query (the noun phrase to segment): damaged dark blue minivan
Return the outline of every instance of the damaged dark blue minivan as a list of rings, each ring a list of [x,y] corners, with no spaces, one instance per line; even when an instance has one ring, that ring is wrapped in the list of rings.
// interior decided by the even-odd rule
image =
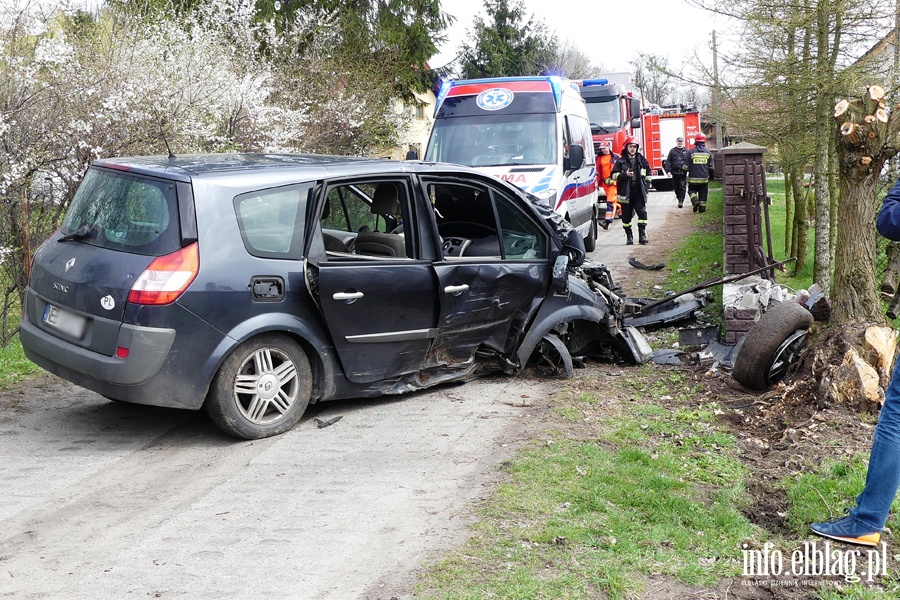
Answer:
[[[623,327],[622,303],[604,266],[578,267],[568,258],[584,250],[565,246],[571,227],[533,198],[510,185],[466,168],[449,165],[302,155],[223,154],[174,157],[147,157],[100,160],[89,169],[72,202],[62,226],[36,253],[26,294],[20,337],[27,357],[54,374],[112,399],[159,406],[206,410],[222,430],[248,440],[283,433],[298,422],[310,402],[401,393],[496,371],[517,372],[538,352],[557,352],[556,356],[592,355],[640,363],[650,354],[645,341],[634,329]]]

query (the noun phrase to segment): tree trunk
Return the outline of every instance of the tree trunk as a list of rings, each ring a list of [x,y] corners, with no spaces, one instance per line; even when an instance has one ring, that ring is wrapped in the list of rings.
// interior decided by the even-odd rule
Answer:
[[[839,169],[839,164],[834,136],[830,136],[828,182],[830,202],[830,251],[831,265],[835,264],[835,255],[837,244],[837,233],[839,229],[839,207],[841,200],[840,192]]]
[[[862,98],[843,99],[835,105],[834,116],[837,125],[836,140],[840,171],[840,223],[835,261],[835,274],[832,292],[832,322],[837,325],[856,319],[878,322],[884,321],[876,287],[877,234],[874,225],[879,204],[877,199],[879,179],[886,161],[896,155],[900,136],[900,109],[891,110],[886,103],[884,88],[871,84]]]
[[[791,181],[795,200],[794,205],[794,233],[793,256],[797,258],[795,265],[795,273],[801,272],[807,263],[809,226],[808,217],[808,187],[804,189],[803,184],[803,169],[793,171]]]
[[[783,171],[785,194],[785,241],[784,250],[787,256],[793,256],[791,252],[793,248],[793,228],[794,198],[793,189],[789,178],[787,169],[782,166]]]
[[[879,323],[884,320],[875,283],[875,271],[877,247],[874,224],[876,215],[875,200],[879,170],[872,169],[861,173],[857,168],[849,169],[842,164],[840,192],[842,200],[839,209],[841,225],[838,230],[838,235],[832,297],[832,323],[840,324],[856,318]]]
[[[816,43],[817,51],[816,55],[815,140],[816,154],[813,178],[815,185],[814,193],[815,201],[815,245],[813,282],[819,284],[825,289],[829,289],[831,284],[831,270],[830,213],[828,169],[829,163],[828,157],[833,128],[832,119],[833,95],[829,94],[829,84],[832,80],[834,71],[830,62],[829,1],[821,0],[817,6]]]
[[[816,136],[818,150],[816,157],[813,179],[814,183],[815,214],[814,257],[813,282],[820,285],[825,289],[829,289],[831,282],[831,275],[830,208],[828,182],[828,168],[827,137],[821,137],[818,130]],[[824,146],[819,144],[819,140],[825,140]]]

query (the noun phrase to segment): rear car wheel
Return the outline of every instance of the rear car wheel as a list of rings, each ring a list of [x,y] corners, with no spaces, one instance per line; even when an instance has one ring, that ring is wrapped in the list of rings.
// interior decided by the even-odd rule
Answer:
[[[590,231],[588,237],[584,238],[584,244],[586,252],[591,252],[595,250],[596,246],[596,240],[598,233],[598,229],[597,214],[596,210],[592,210],[592,213]]]
[[[207,411],[214,423],[225,432],[244,439],[255,439],[277,435],[289,430],[300,420],[308,405],[312,387],[312,376],[308,358],[298,343],[284,336],[268,334],[256,337],[243,343],[226,358],[213,380],[206,404]]]
[[[742,346],[735,360],[732,376],[745,387],[755,390],[763,390],[776,383],[798,368],[807,342],[808,330],[814,320],[809,310],[794,302],[783,302],[765,313],[746,335]]]

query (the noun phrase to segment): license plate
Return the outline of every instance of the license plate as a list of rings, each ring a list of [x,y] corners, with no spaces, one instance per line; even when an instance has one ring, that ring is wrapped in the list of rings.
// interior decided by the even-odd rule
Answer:
[[[73,338],[80,339],[84,332],[86,324],[86,319],[82,316],[71,313],[49,303],[45,309],[42,319],[44,323]]]

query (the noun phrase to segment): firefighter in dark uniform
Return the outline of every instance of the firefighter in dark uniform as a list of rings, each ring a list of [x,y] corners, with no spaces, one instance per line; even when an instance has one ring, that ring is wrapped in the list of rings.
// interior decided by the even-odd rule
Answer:
[[[687,175],[688,192],[693,206],[693,212],[705,212],[706,208],[708,192],[708,182],[713,176],[714,168],[711,155],[706,148],[706,136],[701,132],[695,135],[695,146],[689,153],[685,164],[683,168]]]
[[[646,233],[647,217],[646,205],[650,184],[648,177],[650,172],[650,167],[645,157],[638,152],[639,144],[634,136],[629,136],[625,140],[621,155],[613,167],[611,178],[616,181],[618,198],[622,208],[622,225],[626,235],[626,245],[633,245],[632,220],[633,215],[637,214],[638,220],[639,244],[648,244],[649,240]]]
[[[676,146],[670,150],[663,164],[664,168],[672,176],[673,187],[679,208],[683,207],[686,189],[686,174],[683,168],[685,164],[688,152],[685,146],[683,137],[676,138]]]

